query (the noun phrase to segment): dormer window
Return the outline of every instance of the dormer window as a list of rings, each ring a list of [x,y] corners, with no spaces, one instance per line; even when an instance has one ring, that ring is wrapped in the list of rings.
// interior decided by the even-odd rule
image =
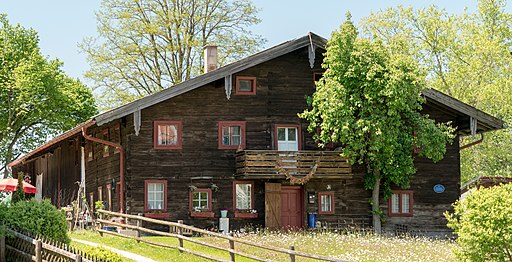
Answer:
[[[236,79],[236,89],[235,94],[238,95],[256,95],[256,77],[237,76]]]

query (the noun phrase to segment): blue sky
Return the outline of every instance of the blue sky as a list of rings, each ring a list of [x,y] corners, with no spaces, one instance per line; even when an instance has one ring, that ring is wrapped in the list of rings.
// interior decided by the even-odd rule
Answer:
[[[445,9],[450,13],[462,13],[465,6],[470,11],[474,11],[477,4],[476,0],[397,1],[391,0],[383,1],[371,0],[319,0],[315,1],[289,0],[253,0],[253,2],[260,10],[259,16],[263,21],[253,28],[254,32],[261,35],[268,40],[266,48],[288,40],[302,36],[310,31],[325,37],[329,37],[332,31],[337,29],[345,17],[345,12],[350,11],[356,23],[362,18],[376,11],[401,4],[405,6],[424,7],[434,4]],[[67,74],[73,77],[83,79],[83,74],[88,67],[85,55],[80,52],[77,45],[85,36],[94,36],[96,32],[95,12],[100,8],[99,0],[52,0],[48,1],[34,0],[0,0],[0,13],[6,13],[11,23],[19,23],[25,27],[31,27],[39,33],[41,51],[52,58],[58,58],[64,62],[64,69]],[[510,13],[511,6],[506,6]]]

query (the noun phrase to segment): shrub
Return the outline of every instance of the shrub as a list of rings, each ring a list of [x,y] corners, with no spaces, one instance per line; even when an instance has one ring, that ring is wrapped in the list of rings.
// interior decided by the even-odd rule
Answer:
[[[100,259],[104,261],[117,262],[122,262],[123,258],[119,255],[111,251],[100,246],[96,247],[88,246],[84,245],[80,245],[78,248],[82,251],[83,251],[88,255],[90,255],[96,258],[96,259]]]
[[[477,261],[512,261],[512,184],[497,186],[489,188],[482,188],[473,192],[469,193],[467,197],[454,203],[454,214],[446,212],[445,215],[448,221],[448,227],[452,228],[458,236],[457,242],[461,248],[456,253],[462,260]]]
[[[70,240],[67,234],[67,224],[65,214],[61,211],[58,210],[47,200],[40,202],[33,200],[28,201],[24,201],[13,204],[7,210],[4,220],[5,224],[9,227],[15,229],[29,232],[33,234],[39,235],[68,244]]]

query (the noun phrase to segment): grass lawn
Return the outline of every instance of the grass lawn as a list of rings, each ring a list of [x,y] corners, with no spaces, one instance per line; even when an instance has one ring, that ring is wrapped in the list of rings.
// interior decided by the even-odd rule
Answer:
[[[402,238],[382,237],[365,234],[313,233],[309,232],[284,233],[276,232],[260,232],[252,234],[246,234],[239,237],[257,243],[277,247],[288,248],[293,245],[299,251],[333,257],[350,261],[457,261],[452,251],[457,247],[453,241],[433,240],[422,238]],[[128,239],[107,235],[100,237],[98,233],[87,231],[79,231],[71,234],[72,238],[82,239],[102,244],[145,256],[158,261],[208,261],[192,255],[185,254],[173,249],[158,247]],[[235,243],[235,248],[240,251],[277,261],[286,261],[290,259],[285,255],[279,255],[273,252]],[[213,256],[225,259],[229,259],[228,253],[197,245],[189,242],[184,243],[185,248],[206,253]],[[161,237],[145,237],[151,241],[175,245],[179,242],[175,238]],[[211,237],[195,238],[204,242],[217,243],[225,247],[230,247],[227,240]],[[248,259],[237,257],[237,261],[253,261]],[[301,258],[297,261],[314,261]]]

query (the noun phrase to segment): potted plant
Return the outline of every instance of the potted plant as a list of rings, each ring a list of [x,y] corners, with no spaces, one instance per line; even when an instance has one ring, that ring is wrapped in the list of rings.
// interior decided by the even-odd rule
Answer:
[[[229,208],[221,208],[220,213],[222,218],[226,218],[229,210]]]

